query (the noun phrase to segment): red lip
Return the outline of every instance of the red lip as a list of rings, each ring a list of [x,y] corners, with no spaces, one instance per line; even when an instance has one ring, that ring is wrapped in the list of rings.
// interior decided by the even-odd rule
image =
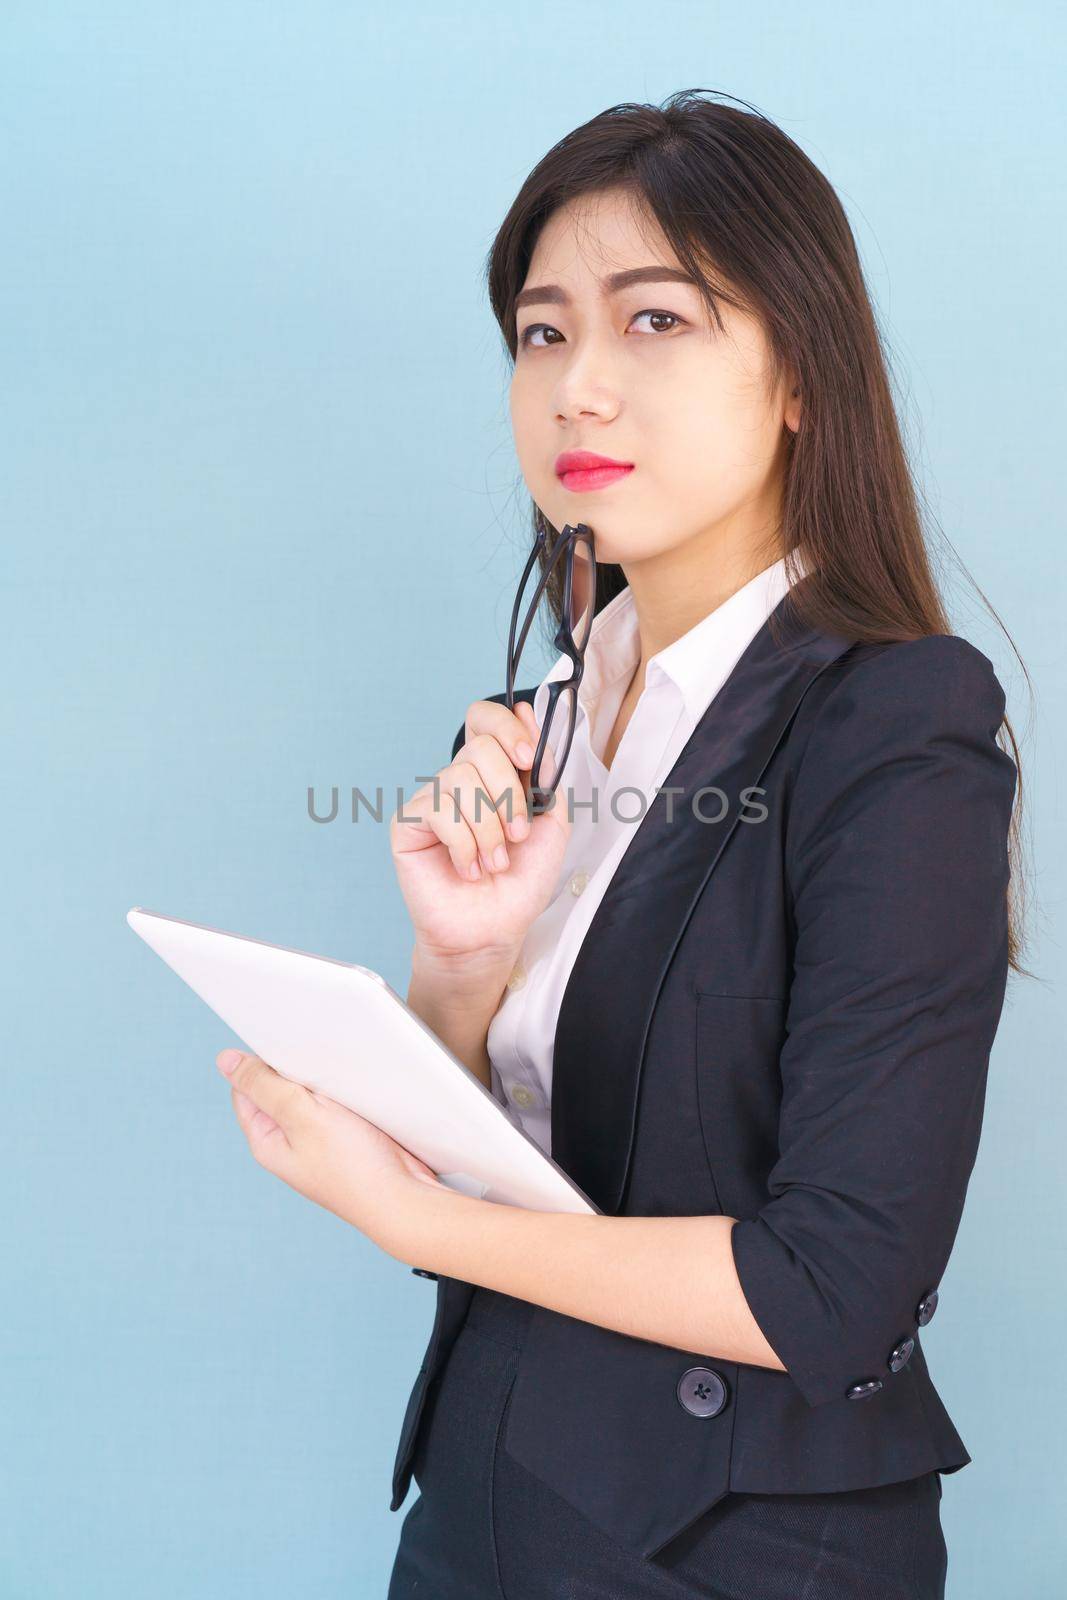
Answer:
[[[557,475],[562,478],[567,472],[582,472],[602,468],[632,469],[633,463],[620,461],[586,450],[570,450],[562,453],[557,457],[554,466]]]

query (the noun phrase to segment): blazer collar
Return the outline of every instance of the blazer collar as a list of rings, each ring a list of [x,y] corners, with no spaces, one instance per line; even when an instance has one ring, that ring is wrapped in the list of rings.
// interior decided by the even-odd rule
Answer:
[[[662,786],[684,790],[682,794],[657,793],[637,828],[595,912],[570,973],[560,1005],[554,1042],[550,1155],[604,1213],[618,1212],[630,1166],[640,1078],[651,1019],[666,972],[690,915],[738,821],[740,790],[759,781],[810,683],[854,641],[809,628],[798,620],[787,593],[771,613],[782,625],[787,641],[776,646],[767,621],[761,626],[697,724]],[[716,786],[732,803],[721,822],[706,821],[693,810],[692,796],[704,786]],[[712,816],[722,803],[710,794],[698,809]]]

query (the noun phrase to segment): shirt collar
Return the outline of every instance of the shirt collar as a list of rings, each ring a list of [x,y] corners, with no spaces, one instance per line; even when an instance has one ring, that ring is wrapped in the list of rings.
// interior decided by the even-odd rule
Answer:
[[[762,570],[684,634],[649,659],[646,685],[669,680],[680,691],[688,717],[699,718],[754,636],[790,588],[784,556]],[[588,715],[603,690],[623,676],[632,677],[640,655],[639,629],[632,592],[628,584],[593,618],[578,694],[580,724]],[[542,726],[548,703],[548,683],[570,677],[571,661],[562,652],[535,691],[534,708],[538,724]],[[809,568],[798,551],[798,576],[806,576]]]

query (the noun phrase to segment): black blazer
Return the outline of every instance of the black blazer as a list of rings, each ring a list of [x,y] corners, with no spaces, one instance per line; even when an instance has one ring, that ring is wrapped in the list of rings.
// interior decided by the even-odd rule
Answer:
[[[918,1332],[933,1316],[978,1147],[989,1055],[1001,1013],[1007,977],[1007,840],[1017,769],[995,740],[1006,700],[989,658],[954,634],[886,644],[858,643],[801,626],[785,597],[777,610],[791,632],[779,648],[765,622],[706,711],[634,834],[587,931],[562,998],[554,1047],[551,1156],[607,1214],[735,1216],[732,1252],[747,1303],[787,1372],[675,1349],[536,1306],[520,1356],[502,1447],[610,1536],[648,1558],[727,1492],[840,1491],[958,1469],[971,1459],[932,1382]],[[404,1502],[428,1388],[442,1369],[474,1288],[440,1277],[433,1331],[402,1422],[390,1509]],[[710,1368],[703,1407],[678,1390],[679,1377],[694,1364]]]

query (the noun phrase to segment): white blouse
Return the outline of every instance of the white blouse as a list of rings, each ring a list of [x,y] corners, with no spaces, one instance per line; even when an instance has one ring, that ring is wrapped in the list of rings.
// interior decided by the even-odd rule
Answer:
[[[572,744],[555,803],[568,805],[568,790],[573,792],[573,824],[553,899],[529,929],[487,1037],[492,1092],[519,1126],[551,1156],[551,1098],[554,1037],[560,1004],[576,955],[602,896],[638,826],[702,716],[746,648],[789,587],[783,557],[751,579],[680,638],[650,658],[644,686],[609,770],[600,759],[639,660],[640,640],[632,594],[628,585],[603,608],[591,625]],[[550,681],[570,676],[571,661],[562,653],[536,690],[533,704],[538,725],[543,725]],[[565,719],[558,710],[549,739],[556,756],[562,742]]]

